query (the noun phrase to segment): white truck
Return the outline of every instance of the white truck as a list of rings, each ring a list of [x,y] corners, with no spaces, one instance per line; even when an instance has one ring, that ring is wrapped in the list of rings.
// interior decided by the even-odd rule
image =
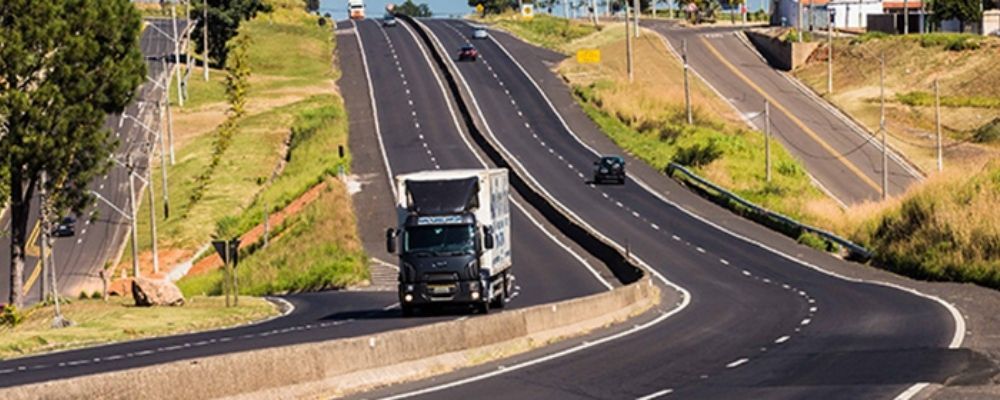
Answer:
[[[416,309],[436,306],[442,304],[462,304],[473,305],[482,313],[488,313],[491,307],[503,308],[513,285],[510,236],[511,228],[508,173],[507,169],[489,169],[485,170],[452,170],[426,171],[396,176],[398,227],[386,229],[386,246],[389,253],[399,253],[399,276],[398,294],[403,315],[412,316]]]
[[[363,0],[348,0],[348,10],[350,19],[355,20],[360,20],[365,19],[365,6]]]

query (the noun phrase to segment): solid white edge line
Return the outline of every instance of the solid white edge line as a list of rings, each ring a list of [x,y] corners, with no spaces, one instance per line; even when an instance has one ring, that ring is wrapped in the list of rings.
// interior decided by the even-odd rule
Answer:
[[[656,318],[643,324],[636,325],[631,329],[581,344],[571,348],[518,364],[472,377],[450,382],[440,385],[386,397],[387,400],[400,399],[438,391],[494,377],[559,358],[639,332],[649,328],[684,310],[690,303],[692,297],[686,289],[668,280],[660,273],[645,263],[642,259],[633,256],[638,263],[664,284],[680,292],[682,297],[681,302],[678,306]],[[586,229],[590,230],[592,234],[599,236],[618,249],[623,252],[625,248],[604,236],[585,223],[581,223],[575,214],[570,214]],[[426,30],[431,38],[442,48],[444,47],[433,32],[420,21],[414,20]],[[459,73],[458,78],[470,94],[472,93],[465,78]],[[561,204],[553,199],[546,191],[544,195],[559,208],[566,208]],[[474,96],[471,96],[474,106],[482,119],[482,112]],[[489,132],[489,126],[483,117],[484,124]],[[449,62],[454,68],[454,62],[448,57]],[[530,179],[535,180],[531,176],[527,175]]]
[[[361,56],[367,82],[375,130],[387,175],[387,179],[390,189],[393,194],[393,200],[394,204],[397,196],[393,173],[390,165],[382,138],[379,121],[378,110],[376,103],[374,90],[367,60],[357,21],[353,20],[351,22],[355,30],[355,35]]]
[[[638,398],[635,400],[650,400],[664,396],[669,394],[673,392],[673,389],[664,389]]]
[[[440,73],[431,62],[431,57],[424,45],[417,35],[408,24],[403,23],[404,26],[413,39],[417,44],[423,54],[428,67],[434,76],[451,116],[457,133],[470,151],[484,168],[489,168],[489,164],[480,155],[466,136],[462,128],[447,91],[439,74]],[[515,205],[529,220],[535,226],[553,242],[564,250],[579,262],[605,287],[610,291],[615,289],[592,265],[576,252],[547,229],[517,201],[511,198],[511,203]],[[429,33],[430,30],[424,27]]]
[[[936,296],[925,294],[915,289],[884,281],[870,280],[848,277],[822,268],[789,255],[755,240],[743,236],[704,218],[668,199],[640,179],[633,178],[643,189],[657,197],[667,204],[690,216],[731,236],[761,248],[792,262],[805,266],[822,273],[850,282],[879,285],[892,288],[938,302],[952,315],[955,323],[955,332],[947,348],[953,349],[960,347],[964,339],[966,328],[965,320],[955,306]],[[596,155],[601,154],[581,140],[568,125],[545,93],[531,76],[511,54],[497,41],[491,36],[490,38],[522,72],[533,84],[567,131],[576,141]],[[899,400],[907,399],[910,397],[903,397]],[[912,387],[903,393],[911,391]]]

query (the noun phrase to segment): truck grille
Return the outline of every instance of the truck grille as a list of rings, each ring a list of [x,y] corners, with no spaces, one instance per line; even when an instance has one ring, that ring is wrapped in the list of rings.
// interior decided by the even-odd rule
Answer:
[[[424,282],[453,282],[458,280],[458,274],[453,272],[440,272],[436,273],[424,273]]]

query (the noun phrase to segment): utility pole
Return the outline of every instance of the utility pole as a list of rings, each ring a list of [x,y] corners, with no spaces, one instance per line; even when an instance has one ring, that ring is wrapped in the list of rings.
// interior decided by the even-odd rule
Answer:
[[[223,262],[224,260],[224,275],[223,290],[226,296],[225,301],[226,306],[228,309],[231,305],[230,300],[230,295],[232,290],[230,278],[231,271],[230,270],[230,242],[228,239],[224,239],[225,242],[224,247]]]
[[[174,146],[173,139],[173,134],[172,111],[169,99],[169,80],[164,87],[164,95],[167,113],[168,131],[170,162],[171,166],[175,164]],[[165,72],[166,70],[166,61],[161,57],[161,63],[163,66]]]
[[[938,172],[943,171],[943,160],[942,135],[940,109],[939,82],[936,78],[934,82],[935,102],[935,111],[936,133],[937,141],[936,145],[937,149],[937,166]]]
[[[634,27],[634,32],[635,38],[639,38],[640,34],[639,29],[639,20],[641,12],[640,1],[638,0],[633,0]]]
[[[570,19],[569,2],[571,0],[562,0],[564,8],[564,16],[566,19]]]
[[[769,105],[769,103],[766,99],[764,103],[765,125],[765,149],[766,171],[766,182],[770,183],[772,175],[771,172],[771,150],[770,145],[771,131],[771,127]]]
[[[204,81],[209,81],[209,58],[208,35],[208,5],[207,0],[203,0],[203,13],[202,17],[203,29],[203,77]],[[173,157],[170,158],[173,164]]]
[[[137,213],[136,200],[134,186],[134,166],[130,153],[126,159],[126,168],[128,176],[130,209],[131,239],[131,247],[132,259],[133,275],[136,279],[141,276],[138,260],[137,235],[137,226],[136,221]]]
[[[832,95],[833,91],[833,34],[834,14],[830,11],[828,17],[828,68],[827,93]]]
[[[797,42],[802,43],[803,41],[803,11],[802,2],[805,0],[796,0],[797,8]]]
[[[40,260],[43,274],[47,272],[50,274],[51,282],[51,292],[54,304],[55,315],[51,325],[52,328],[60,328],[71,326],[72,322],[64,318],[61,312],[60,302],[56,277],[54,257],[50,259],[51,239],[50,234],[51,230],[49,197],[47,193],[47,171],[42,171],[40,179],[40,218],[42,231]],[[42,297],[44,302],[44,291]]]
[[[264,207],[264,228],[263,243],[263,247],[267,247],[269,242],[270,225],[269,222],[269,208],[267,202],[265,202]]]
[[[908,0],[903,0],[903,29],[904,27],[903,34],[908,36],[909,32],[909,25],[908,21],[909,11]]]
[[[885,76],[885,55],[883,49],[880,59],[881,68],[880,75],[880,125],[882,144],[882,199],[884,200],[888,198],[888,168],[886,123],[885,112],[885,86],[884,82]]]
[[[47,179],[47,173],[42,171],[38,184],[38,188],[40,200],[39,214],[40,222],[40,228],[42,235],[40,250],[41,250],[41,290],[39,302],[44,303],[46,296],[49,292],[48,277],[49,272],[48,270],[49,266],[46,258],[48,242],[47,238],[50,231],[46,207],[48,199],[46,185]]]
[[[155,215],[155,200],[154,187],[152,173],[152,168],[147,168],[147,185],[149,189],[148,193],[150,226],[152,259],[153,270],[154,274],[159,274],[159,266],[157,240],[156,220]],[[152,158],[154,150],[154,145],[149,143],[149,154]],[[161,152],[161,159],[163,158],[163,154]]]
[[[627,61],[627,69],[628,79],[630,83],[634,81],[633,62],[633,47],[632,38],[629,29],[629,11],[630,11],[627,1],[625,4],[625,29],[626,39]]]
[[[161,185],[163,189],[163,206],[164,218],[165,220],[169,218],[170,211],[169,204],[169,196],[167,176],[166,151],[164,140],[165,140],[164,136],[162,133],[162,117],[158,127],[160,131],[159,136],[160,157],[161,171]],[[158,107],[158,114],[162,115],[160,111],[161,107]],[[169,110],[169,101],[167,101],[168,107]],[[152,178],[150,178],[150,182],[152,182]],[[152,208],[152,201],[151,203],[151,210]]]
[[[683,66],[685,102],[688,125],[693,125],[693,117],[689,84],[689,68],[687,54],[687,44],[686,39],[682,39],[682,56]]]
[[[179,57],[180,53],[179,48],[179,39],[177,29],[177,25],[176,4],[171,4],[171,14],[173,21],[173,30],[174,52],[174,69],[178,65],[180,61]],[[182,107],[184,106],[184,95],[182,85],[182,78],[179,71],[175,71],[177,75],[178,104]]]

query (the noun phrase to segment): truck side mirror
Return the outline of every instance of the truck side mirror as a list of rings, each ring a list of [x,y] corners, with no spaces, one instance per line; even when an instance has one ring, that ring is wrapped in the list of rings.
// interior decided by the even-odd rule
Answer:
[[[392,254],[396,254],[396,230],[392,228],[387,228],[386,233],[386,249],[388,253]]]
[[[487,226],[483,226],[484,244],[485,249],[492,249],[495,247],[495,243],[493,235],[493,231],[491,227]]]

